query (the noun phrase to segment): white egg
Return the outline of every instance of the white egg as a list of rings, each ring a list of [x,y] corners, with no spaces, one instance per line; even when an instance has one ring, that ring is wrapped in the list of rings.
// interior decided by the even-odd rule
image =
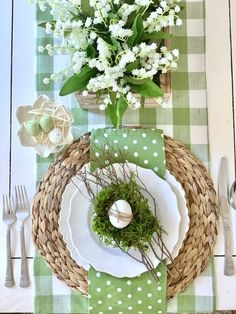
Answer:
[[[114,203],[111,207],[108,213],[109,213],[109,219],[112,225],[117,228],[121,229],[124,228],[129,225],[132,219],[132,210],[130,204],[125,200],[120,199],[115,202]]]
[[[62,143],[63,137],[63,136],[62,132],[60,128],[54,128],[48,133],[48,137],[51,143],[55,144],[59,144]]]

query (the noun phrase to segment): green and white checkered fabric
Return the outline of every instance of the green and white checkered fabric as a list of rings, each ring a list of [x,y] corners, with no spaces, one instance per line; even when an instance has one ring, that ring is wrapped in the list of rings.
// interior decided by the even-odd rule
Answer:
[[[181,3],[185,8],[182,14],[183,26],[172,30],[174,35],[172,46],[180,50],[179,70],[172,73],[172,103],[168,108],[146,109],[128,112],[123,119],[123,124],[130,125],[141,125],[145,127],[155,127],[162,128],[165,134],[178,139],[187,145],[207,166],[209,161],[206,92],[205,65],[205,49],[204,0],[186,0]],[[35,259],[35,313],[87,313],[87,301],[71,291],[53,275],[41,257],[37,255]],[[46,94],[66,105],[71,106],[74,116],[74,134],[76,138],[89,130],[110,125],[108,118],[100,110],[80,110],[74,96],[69,96],[60,99],[58,95],[59,86],[52,84],[46,85],[42,83],[43,78],[63,67],[63,63],[68,62],[61,56],[51,57],[45,54],[39,54],[37,58],[37,90],[39,94]],[[208,267],[184,292],[168,302],[168,312],[213,312],[215,308],[215,302],[213,278],[213,261]],[[54,158],[52,156],[46,159],[37,158],[37,175],[38,181]],[[53,38],[46,34],[43,29],[38,28],[37,39],[37,45],[43,45],[53,42]],[[46,13],[38,13],[37,23],[47,19]]]

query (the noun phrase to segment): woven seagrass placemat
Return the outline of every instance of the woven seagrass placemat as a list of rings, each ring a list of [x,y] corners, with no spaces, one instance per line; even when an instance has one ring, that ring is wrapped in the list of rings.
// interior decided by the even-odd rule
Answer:
[[[168,297],[170,298],[184,290],[190,282],[204,270],[212,254],[218,231],[219,210],[217,206],[216,195],[212,181],[209,176],[206,169],[200,160],[195,157],[191,151],[179,142],[169,137],[165,137],[166,159],[166,167],[176,178],[182,185],[185,190],[189,212],[190,222],[189,230],[178,256],[174,260],[172,264],[168,265],[171,275],[168,275]],[[71,145],[61,154],[57,158],[45,174],[40,182],[39,187],[34,199],[33,210],[33,239],[40,253],[44,258],[58,278],[64,281],[70,287],[79,290],[82,294],[87,295],[88,285],[88,281],[87,272],[72,259],[65,243],[59,229],[58,220],[60,212],[60,205],[63,192],[68,182],[85,163],[89,162],[90,140],[90,134],[86,134]]]

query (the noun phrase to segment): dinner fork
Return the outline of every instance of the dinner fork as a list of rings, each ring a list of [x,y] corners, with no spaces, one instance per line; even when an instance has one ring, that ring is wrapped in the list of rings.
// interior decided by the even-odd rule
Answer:
[[[15,285],[14,280],[12,265],[11,254],[11,237],[10,230],[12,225],[16,220],[15,210],[14,205],[14,201],[12,197],[11,198],[6,195],[3,195],[3,209],[2,218],[7,227],[6,235],[6,239],[7,259],[7,265],[6,269],[5,286],[8,287],[12,287]]]
[[[21,266],[20,287],[27,287],[30,285],[28,269],[25,246],[24,225],[25,221],[28,217],[30,212],[30,206],[27,195],[26,191],[25,186],[19,185],[21,186],[15,186],[15,190],[16,212],[16,216],[17,218],[20,222],[20,230],[21,252]]]

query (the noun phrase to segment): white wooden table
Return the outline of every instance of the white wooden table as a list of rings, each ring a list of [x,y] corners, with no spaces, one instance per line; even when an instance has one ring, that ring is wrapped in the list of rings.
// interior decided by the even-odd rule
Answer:
[[[0,88],[1,92],[0,105],[0,195],[7,192],[16,184],[25,184],[31,200],[35,191],[35,154],[33,150],[20,147],[16,134],[19,127],[15,117],[16,108],[22,104],[31,104],[36,97],[35,93],[34,62],[35,58],[34,9],[26,0],[22,1],[7,0],[2,3],[0,18]],[[206,38],[207,52],[206,56],[207,72],[210,147],[211,161],[211,174],[216,187],[220,160],[223,155],[229,158],[230,182],[235,178],[235,147],[236,135],[235,131],[236,87],[236,53],[236,23],[236,0],[206,0]],[[14,288],[4,288],[5,264],[5,228],[0,222],[0,312],[33,312],[33,297],[34,293],[33,284],[28,288],[19,288],[20,266],[20,248],[18,224],[13,227],[13,261],[16,284]],[[222,232],[220,232],[215,250],[217,310],[236,310],[236,275],[229,277],[223,275],[224,250]],[[28,221],[27,236],[27,255],[31,273],[30,278],[33,283],[32,267],[34,250],[31,241],[30,221]],[[236,211],[232,211],[232,221],[234,233],[234,242],[233,246],[234,262],[236,268]]]

